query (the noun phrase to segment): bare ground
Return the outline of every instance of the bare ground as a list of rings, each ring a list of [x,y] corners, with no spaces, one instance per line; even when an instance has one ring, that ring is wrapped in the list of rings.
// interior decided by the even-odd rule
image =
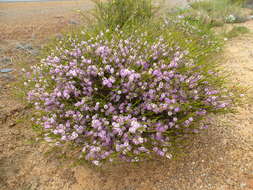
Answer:
[[[72,27],[71,19],[78,19],[72,11],[75,7],[80,8],[80,3],[77,7],[75,2],[64,8],[51,2],[39,6],[35,3],[17,6],[5,4],[9,11],[0,4],[0,23],[7,27],[0,28],[0,58],[8,56],[13,59],[10,67],[15,69],[8,78],[0,76],[0,190],[7,190],[242,190],[253,190],[253,89],[253,34],[248,34],[231,40],[227,42],[224,53],[226,68],[234,73],[231,82],[245,87],[250,87],[243,99],[243,105],[238,108],[238,113],[215,117],[210,121],[213,125],[209,129],[193,139],[190,147],[183,152],[187,154],[176,160],[169,161],[163,160],[158,160],[141,163],[137,165],[122,164],[116,166],[108,165],[98,169],[93,168],[86,165],[72,167],[69,161],[61,161],[56,153],[44,155],[49,150],[46,145],[32,142],[35,136],[27,118],[30,112],[13,93],[14,86],[21,76],[19,68],[33,64],[36,60],[28,53],[14,49],[17,42],[31,43],[35,47],[46,42],[47,38],[65,29],[67,25]],[[45,19],[45,15],[37,13],[43,5],[45,10],[51,19]],[[253,30],[253,20],[242,24]],[[32,13],[28,10],[37,5],[38,9]],[[22,9],[27,11],[20,12],[18,17],[14,15]],[[31,27],[32,22],[33,33],[26,29]],[[17,18],[17,22],[13,22],[13,18]],[[60,17],[63,22],[58,22]],[[3,18],[3,12],[7,14]],[[46,23],[42,25],[37,23]]]

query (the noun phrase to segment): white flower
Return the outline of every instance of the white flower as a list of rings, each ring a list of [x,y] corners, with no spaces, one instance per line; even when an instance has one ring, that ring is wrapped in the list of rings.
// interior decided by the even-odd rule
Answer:
[[[166,156],[169,160],[170,159],[172,158],[172,154],[167,153]]]
[[[100,162],[96,160],[92,161],[93,164],[98,166],[99,164],[100,166]]]
[[[168,114],[168,116],[171,116],[173,113],[169,111]]]
[[[131,127],[129,128],[129,132],[134,133],[135,133],[137,129],[141,127],[141,125],[136,121],[132,121],[131,123]]]

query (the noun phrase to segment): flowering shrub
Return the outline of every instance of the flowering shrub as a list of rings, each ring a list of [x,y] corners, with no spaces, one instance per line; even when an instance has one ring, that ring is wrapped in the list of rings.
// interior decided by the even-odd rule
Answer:
[[[215,66],[210,66],[209,62],[202,62],[196,58],[193,49],[177,46],[172,35],[164,34],[152,35],[148,32],[142,32],[138,30],[131,34],[116,29],[116,33],[106,30],[93,37],[85,33],[78,37],[70,37],[59,44],[57,48],[46,58],[41,60],[41,63],[33,67],[32,77],[28,81],[28,85],[33,88],[28,93],[29,100],[41,114],[36,123],[41,126],[45,132],[45,139],[50,142],[59,145],[69,142],[75,145],[84,159],[98,165],[102,162],[107,160],[111,161],[120,159],[124,161],[137,162],[155,154],[169,158],[172,156],[171,152],[176,140],[205,127],[200,124],[207,114],[225,111],[230,103],[229,97],[224,94],[220,79],[216,72]],[[163,27],[165,28],[170,25],[166,22]]]

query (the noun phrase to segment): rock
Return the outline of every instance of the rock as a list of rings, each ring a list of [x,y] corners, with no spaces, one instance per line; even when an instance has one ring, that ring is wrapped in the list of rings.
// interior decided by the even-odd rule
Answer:
[[[40,182],[39,183],[39,178],[37,177],[33,177],[35,178],[31,179],[30,186],[30,190],[37,190],[39,186]]]
[[[58,16],[54,16],[54,18],[59,19],[64,19],[64,16],[60,15]]]
[[[30,43],[26,44],[22,43],[18,43],[16,46],[16,49],[27,50],[32,50],[33,48],[31,44]]]
[[[5,73],[12,72],[14,70],[10,68],[5,68],[0,70],[1,73]]]
[[[63,40],[64,37],[63,34],[59,33],[55,35],[55,38],[58,40]]]
[[[16,49],[23,49],[24,48],[22,44],[18,43],[16,46]]]
[[[15,77],[12,75],[8,73],[5,73],[1,74],[0,72],[0,81],[3,82],[7,82],[7,83],[11,81],[15,81]]]
[[[33,49],[32,45],[30,44],[25,44],[24,47],[24,49],[31,50]]]
[[[38,56],[39,54],[39,50],[35,49],[29,51],[31,55],[32,54],[34,56]]]
[[[12,63],[12,59],[9,57],[3,57],[5,58],[1,58],[0,61],[0,66],[3,65],[10,65]]]
[[[241,183],[240,186],[241,189],[245,188],[247,185],[246,183]]]
[[[79,22],[74,20],[70,20],[69,23],[70,24],[75,25],[79,24]]]
[[[33,33],[31,36],[32,41],[33,40],[36,40],[36,35]]]
[[[27,52],[34,56],[37,56],[39,53],[39,49],[32,46],[32,44],[28,43],[19,43],[16,45],[16,49],[22,50]]]
[[[10,128],[15,127],[17,124],[18,123],[12,122],[7,126]]]
[[[249,20],[253,19],[253,15],[251,15],[247,17],[248,19]]]
[[[245,22],[250,19],[247,18],[249,17],[240,16],[235,16],[236,18],[235,23],[240,23]]]
[[[248,8],[252,9],[253,7],[253,0],[246,0],[245,4],[244,2],[244,7],[247,8]]]

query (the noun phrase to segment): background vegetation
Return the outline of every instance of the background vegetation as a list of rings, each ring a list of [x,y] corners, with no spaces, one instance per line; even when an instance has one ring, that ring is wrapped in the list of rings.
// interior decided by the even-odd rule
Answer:
[[[191,3],[190,4],[190,8],[185,9],[181,10],[181,14],[185,15],[187,18],[193,21],[202,23],[203,24],[211,26],[209,27],[217,26],[221,26],[225,23],[238,23],[246,21],[247,19],[246,15],[242,9],[243,3],[242,1],[220,0],[208,0],[204,1],[198,1]]]

